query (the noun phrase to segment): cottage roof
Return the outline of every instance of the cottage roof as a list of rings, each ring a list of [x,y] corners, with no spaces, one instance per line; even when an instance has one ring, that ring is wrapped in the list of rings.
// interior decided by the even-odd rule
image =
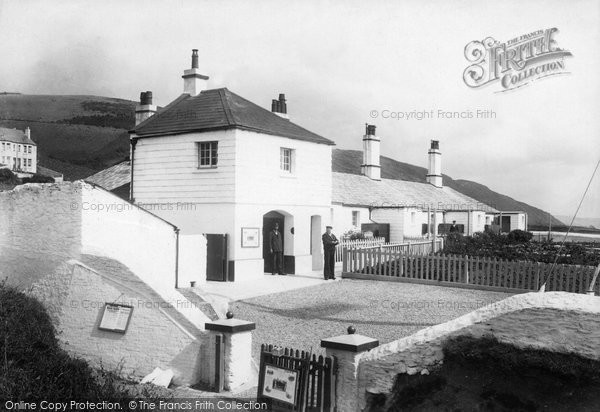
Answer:
[[[390,179],[373,180],[363,175],[332,172],[332,202],[339,204],[350,206],[377,207],[414,207],[425,209],[429,207],[447,211],[456,210],[479,210],[495,212],[495,209],[448,187],[439,188],[427,183]]]
[[[307,130],[247,100],[225,88],[202,91],[199,95],[195,96],[184,94],[154,115],[138,125],[132,132],[141,137],[155,136],[224,129],[235,128],[321,144],[334,145],[334,142]]]
[[[63,174],[59,172],[49,169],[45,167],[37,165],[37,170],[38,174],[55,178],[62,178]]]
[[[130,161],[124,161],[101,171],[85,179],[85,181],[99,186],[110,191],[130,183],[131,178],[130,173]]]
[[[0,141],[2,141],[20,144],[36,145],[36,143],[31,140],[23,131],[17,129],[5,128],[0,128]]]

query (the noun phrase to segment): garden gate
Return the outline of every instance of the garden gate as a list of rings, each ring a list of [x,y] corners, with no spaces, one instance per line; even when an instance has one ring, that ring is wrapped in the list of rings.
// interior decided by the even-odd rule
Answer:
[[[312,412],[314,411],[331,412],[335,411],[336,366],[335,358],[319,356],[310,353],[289,348],[282,348],[263,344],[261,350],[258,390],[257,398],[270,402],[274,411]]]

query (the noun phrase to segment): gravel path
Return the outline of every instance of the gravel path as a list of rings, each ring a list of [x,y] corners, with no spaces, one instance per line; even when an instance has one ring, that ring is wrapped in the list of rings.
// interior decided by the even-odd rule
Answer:
[[[236,318],[256,322],[253,338],[253,356],[258,362],[261,342],[302,350],[311,350],[316,354],[324,353],[320,347],[320,339],[345,334],[349,325],[355,326],[358,334],[373,337],[384,343],[407,336],[421,329],[453,319],[484,305],[504,299],[511,295],[504,293],[403,283],[369,281],[345,279],[320,285],[233,302],[230,306]]]

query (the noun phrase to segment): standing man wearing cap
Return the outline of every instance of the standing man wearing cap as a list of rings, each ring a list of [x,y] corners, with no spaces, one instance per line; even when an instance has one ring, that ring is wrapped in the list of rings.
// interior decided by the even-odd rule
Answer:
[[[283,236],[279,229],[279,224],[276,222],[273,229],[270,233],[269,243],[270,247],[270,251],[272,258],[272,275],[275,275],[276,270],[279,275],[284,275],[283,268]]]
[[[325,280],[331,279],[335,279],[335,249],[337,244],[339,243],[336,237],[332,232],[332,226],[326,226],[326,233],[322,235],[322,239],[324,250],[324,276]]]

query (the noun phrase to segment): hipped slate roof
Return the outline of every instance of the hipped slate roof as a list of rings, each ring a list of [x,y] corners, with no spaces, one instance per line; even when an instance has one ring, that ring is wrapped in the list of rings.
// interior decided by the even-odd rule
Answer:
[[[16,129],[0,128],[0,141],[3,141],[20,144],[36,145],[36,143],[31,140],[23,131]]]
[[[350,206],[375,207],[415,207],[423,209],[428,208],[442,210],[482,210],[488,212],[497,212],[497,210],[448,187],[438,188],[428,183],[423,183],[389,179],[383,179],[376,181],[362,175],[332,172],[332,202],[339,204]]]
[[[111,191],[124,185],[129,184],[131,179],[130,172],[130,161],[124,161],[101,171],[85,179],[85,181],[99,186],[107,190]]]
[[[132,132],[141,137],[155,136],[224,129],[236,128],[310,142],[329,145],[334,145],[334,142],[307,130],[241,97],[225,88],[202,91],[198,96],[182,95],[159,112],[137,126]]]

